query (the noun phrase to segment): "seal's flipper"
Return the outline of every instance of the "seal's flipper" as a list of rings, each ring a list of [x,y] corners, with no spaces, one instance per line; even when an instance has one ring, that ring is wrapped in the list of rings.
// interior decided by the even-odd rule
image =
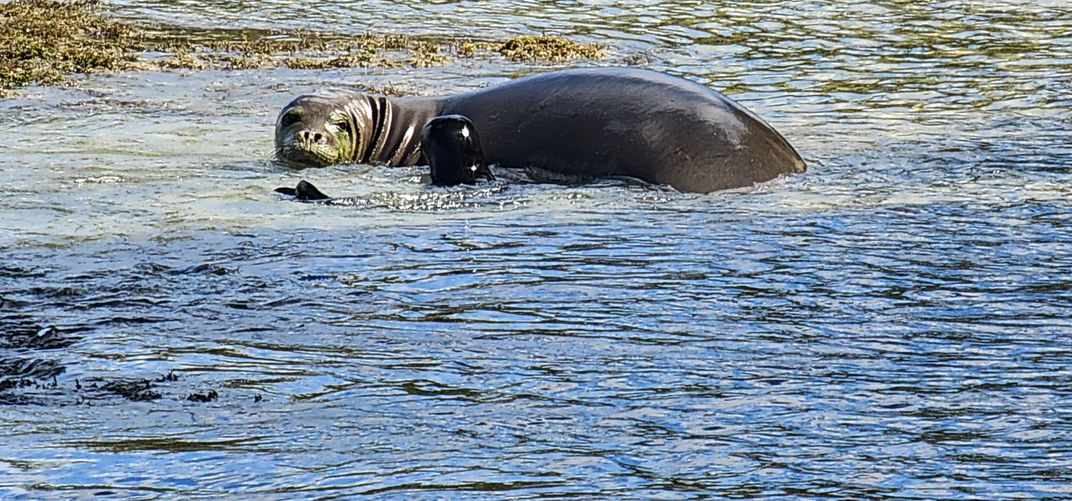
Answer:
[[[302,180],[297,184],[296,188],[281,187],[274,190],[274,191],[285,195],[292,196],[301,201],[314,201],[331,199],[331,197],[323,193],[312,184]]]
[[[421,130],[421,148],[424,157],[429,164],[432,183],[437,185],[446,186],[461,184],[473,184],[478,179],[494,180],[495,178],[485,160],[476,130],[472,122],[464,115],[445,115],[432,118]]]
[[[312,201],[329,199],[331,197],[323,193],[310,183],[303,180],[297,184],[296,191],[296,197],[300,200]]]

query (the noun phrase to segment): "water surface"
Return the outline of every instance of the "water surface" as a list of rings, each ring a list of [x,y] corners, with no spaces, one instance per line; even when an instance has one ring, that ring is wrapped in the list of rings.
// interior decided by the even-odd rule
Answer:
[[[549,67],[480,60],[427,69],[126,73],[80,79],[75,89],[33,88],[1,102],[0,297],[0,417],[9,430],[0,441],[0,498],[251,496],[283,499],[372,495],[397,498],[587,496],[653,498],[1063,498],[1072,496],[1072,216],[1072,9],[1063,2],[691,2],[365,2],[324,2],[113,2],[108,8],[123,18],[207,27],[301,28],[494,38],[545,32],[608,45],[608,64],[631,62],[712,85],[766,118],[805,155],[809,173],[731,192],[695,196],[610,182],[588,186],[497,184],[443,190],[420,184],[421,170],[348,165],[297,173],[269,161],[274,115],[292,96],[328,85],[400,85],[418,94],[457,93]],[[331,206],[287,202],[270,191],[305,178],[353,203]]]

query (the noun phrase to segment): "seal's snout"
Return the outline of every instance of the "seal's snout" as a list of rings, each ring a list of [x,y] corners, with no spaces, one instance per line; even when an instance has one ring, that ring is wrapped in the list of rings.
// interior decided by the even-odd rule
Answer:
[[[294,167],[319,166],[331,165],[348,159],[350,154],[349,139],[342,134],[346,129],[339,127],[340,111],[336,102],[313,96],[299,96],[282,110],[277,120],[275,132],[276,158]]]
[[[312,149],[321,148],[329,145],[328,136],[326,132],[309,129],[302,129],[294,135],[296,139],[298,139],[297,143],[304,149]]]
[[[339,160],[339,153],[335,144],[330,135],[324,130],[304,126],[299,129],[289,133],[284,132],[277,137],[277,152],[280,159],[296,165],[305,166],[322,166],[334,163]]]
[[[306,129],[298,132],[297,136],[301,142],[308,144],[322,144],[326,143],[326,136],[320,132],[316,132]]]

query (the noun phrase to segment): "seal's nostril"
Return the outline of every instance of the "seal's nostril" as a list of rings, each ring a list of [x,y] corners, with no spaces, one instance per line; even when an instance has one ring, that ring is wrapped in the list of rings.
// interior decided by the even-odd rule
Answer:
[[[316,133],[313,138],[313,141],[318,143],[322,141],[323,137],[324,136],[320,133]]]
[[[309,131],[305,130],[303,130],[298,132],[298,138],[304,141],[308,141],[309,137]]]

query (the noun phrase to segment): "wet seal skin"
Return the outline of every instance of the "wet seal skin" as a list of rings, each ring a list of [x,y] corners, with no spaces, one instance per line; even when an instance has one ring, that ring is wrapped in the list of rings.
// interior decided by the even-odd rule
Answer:
[[[513,168],[535,167],[559,174],[594,178],[629,177],[687,192],[703,193],[746,186],[806,170],[805,162],[789,143],[762,119],[720,93],[694,82],[654,71],[631,68],[598,68],[557,71],[518,79],[493,87],[459,95],[439,97],[392,97],[342,90],[300,96],[283,108],[277,121],[275,137],[277,160],[296,167],[315,167],[347,162],[401,166],[430,164],[424,145],[424,126],[438,117],[459,116],[469,121],[486,165]],[[465,145],[450,146],[464,152]]]
[[[478,135],[473,124],[467,117],[460,115],[446,115],[433,118],[421,130],[421,151],[430,168],[430,175],[433,185],[450,186],[460,184],[473,184],[479,179],[496,180],[485,160]]]
[[[333,197],[326,195],[309,182],[302,180],[297,184],[296,188],[281,187],[274,190],[274,191],[294,198],[301,201],[318,201],[327,200]]]

